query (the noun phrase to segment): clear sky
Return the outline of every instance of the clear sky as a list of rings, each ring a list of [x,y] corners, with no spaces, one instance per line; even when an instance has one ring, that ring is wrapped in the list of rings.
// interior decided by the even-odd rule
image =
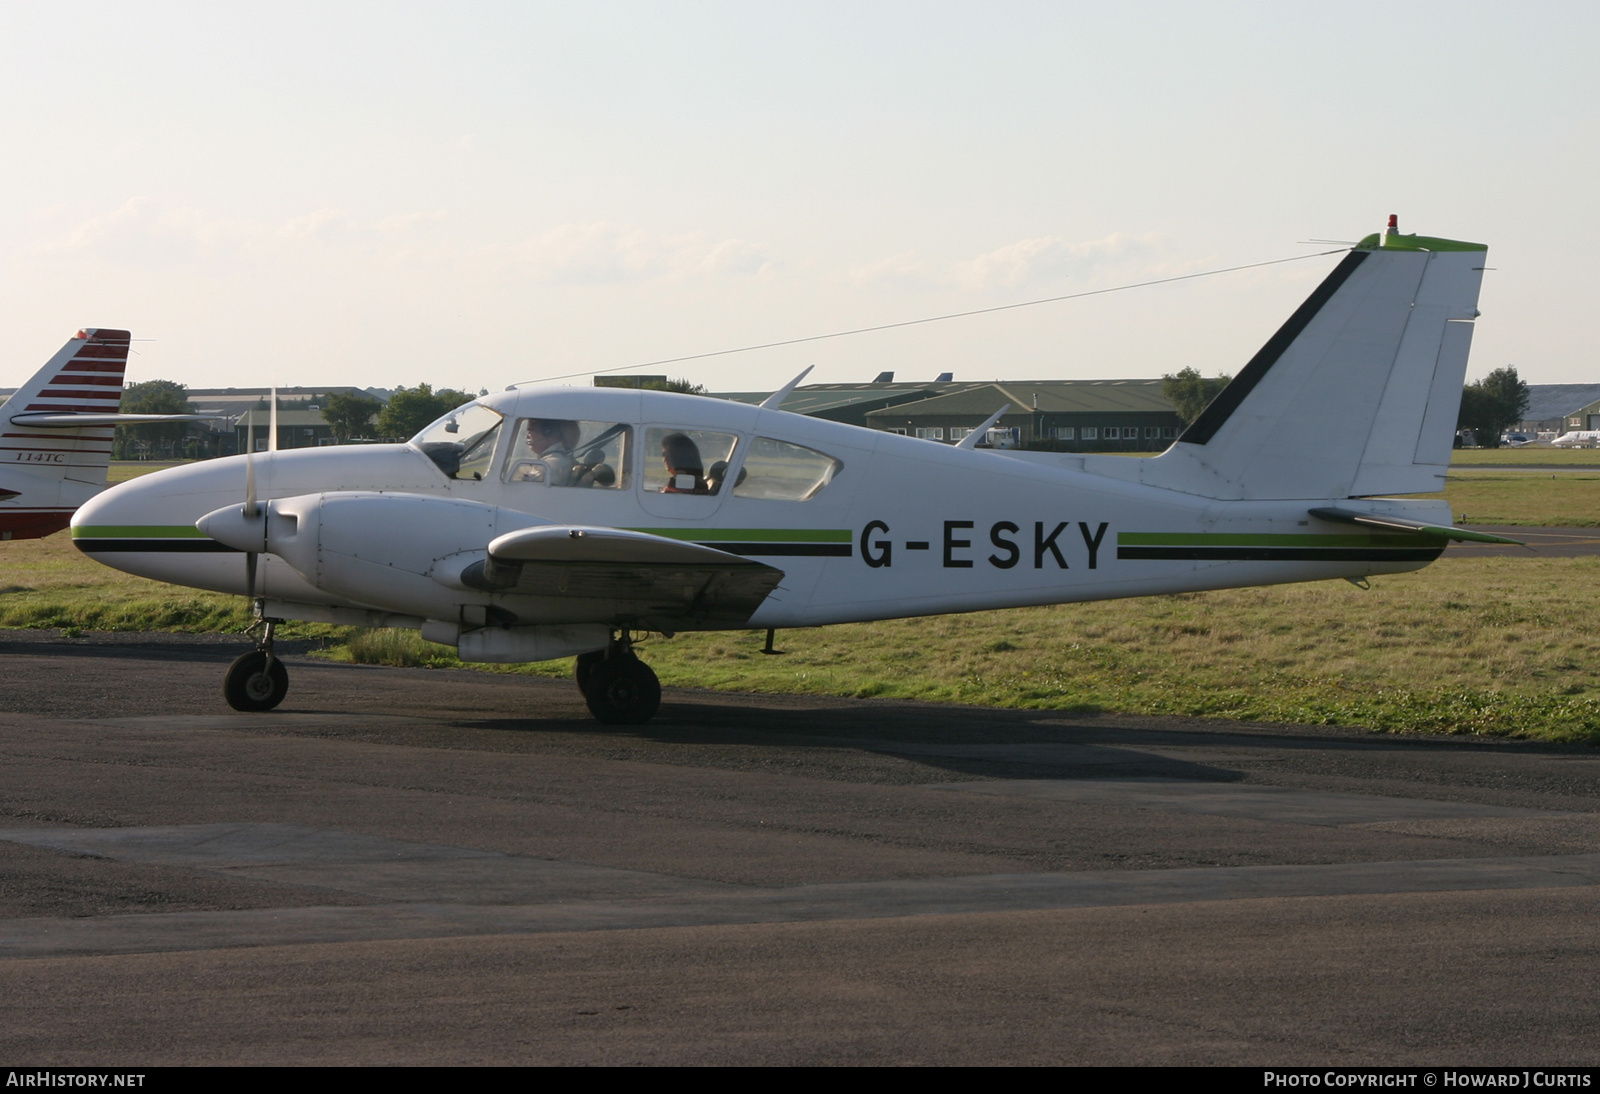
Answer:
[[[10,2],[0,6],[0,316],[0,386],[16,386],[81,325],[126,326],[140,339],[130,374],[199,386],[442,383],[470,390],[1327,250],[1302,240],[1357,240],[1398,212],[1403,230],[1488,242],[1491,252],[1470,376],[1512,362],[1529,382],[1600,382],[1588,293],[1596,288],[1600,6],[1590,3],[823,3],[138,3]],[[816,382],[861,381],[891,369],[902,379],[1150,377],[1185,367],[1234,372],[1338,259],[1318,259],[975,318],[657,368],[720,389],[773,389],[809,363]]]

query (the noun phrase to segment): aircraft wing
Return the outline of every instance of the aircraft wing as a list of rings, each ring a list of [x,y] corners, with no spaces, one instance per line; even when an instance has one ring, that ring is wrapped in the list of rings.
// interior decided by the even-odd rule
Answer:
[[[488,545],[488,559],[469,568],[461,577],[466,585],[511,595],[609,604],[618,623],[633,620],[652,629],[671,630],[696,626],[741,627],[783,579],[784,572],[760,562],[703,545],[625,529],[575,526],[542,526],[500,535]]]

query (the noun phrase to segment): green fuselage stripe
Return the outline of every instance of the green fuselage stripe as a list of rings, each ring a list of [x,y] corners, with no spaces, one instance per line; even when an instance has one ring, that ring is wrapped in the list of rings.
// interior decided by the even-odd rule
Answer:
[[[72,528],[72,538],[114,538],[119,539],[142,538],[206,538],[194,525],[172,526],[138,526],[81,526]]]

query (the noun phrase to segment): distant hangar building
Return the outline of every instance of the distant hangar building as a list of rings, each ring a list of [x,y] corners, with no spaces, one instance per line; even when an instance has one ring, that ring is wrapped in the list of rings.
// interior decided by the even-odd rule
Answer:
[[[1524,419],[1512,429],[1532,435],[1542,431],[1560,433],[1575,430],[1589,430],[1600,429],[1600,384],[1530,384],[1528,388],[1529,400]]]
[[[949,444],[962,440],[1004,405],[1010,408],[996,425],[1011,444],[1054,447],[1065,451],[1161,451],[1170,445],[1182,431],[1182,422],[1171,403],[1162,395],[1160,379],[960,382],[942,379],[925,383],[896,383],[888,379],[868,384],[828,384],[800,386],[783,403],[785,410]],[[719,397],[759,404],[769,392],[719,393]]]

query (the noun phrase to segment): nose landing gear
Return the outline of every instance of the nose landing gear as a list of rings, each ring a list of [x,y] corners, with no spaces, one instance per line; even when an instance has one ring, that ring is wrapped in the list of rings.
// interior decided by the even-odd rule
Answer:
[[[250,630],[260,625],[262,632],[255,650],[236,659],[226,672],[223,682],[223,695],[229,706],[238,711],[257,712],[272,710],[281,703],[288,691],[288,673],[282,662],[274,656],[273,643],[276,620],[260,619]]]
[[[652,669],[636,656],[629,631],[623,630],[618,638],[613,638],[606,650],[579,655],[575,668],[575,678],[592,715],[604,725],[643,725],[657,713],[660,703],[660,683]]]

